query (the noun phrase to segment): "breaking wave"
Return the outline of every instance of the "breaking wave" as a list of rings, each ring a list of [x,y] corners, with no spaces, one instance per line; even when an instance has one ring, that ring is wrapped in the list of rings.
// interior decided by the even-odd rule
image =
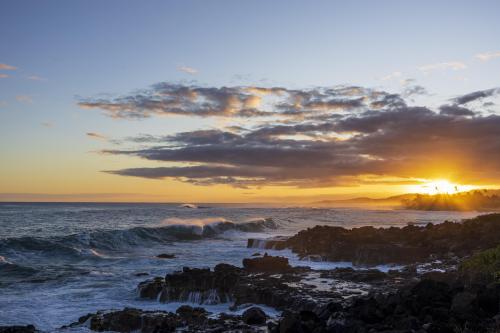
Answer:
[[[225,237],[230,235],[226,232],[262,232],[266,230],[278,228],[278,224],[270,218],[253,220],[241,223],[234,223],[221,218],[210,218],[208,219],[167,219],[160,225],[156,227],[137,227],[121,230],[99,230],[65,236],[44,238],[34,237],[24,237],[0,239],[0,254],[5,255],[23,253],[64,256],[71,257],[81,257],[97,259],[108,258],[99,251],[114,251],[125,250],[135,246],[146,246],[152,243],[168,243],[174,241],[182,241],[199,240],[209,238]]]
[[[33,268],[19,265],[11,262],[6,259],[2,256],[0,256],[0,285],[7,284],[16,280],[21,279],[26,279],[35,275],[39,271]]]

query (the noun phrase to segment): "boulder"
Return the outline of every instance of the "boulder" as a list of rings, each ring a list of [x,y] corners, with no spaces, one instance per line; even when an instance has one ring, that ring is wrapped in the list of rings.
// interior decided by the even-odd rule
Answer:
[[[243,259],[243,266],[246,270],[250,272],[269,273],[280,273],[290,271],[291,267],[289,264],[288,259],[284,257],[270,256],[266,253],[263,257],[248,259]]]
[[[164,253],[158,255],[155,257],[162,259],[172,259],[176,257],[174,254]]]
[[[163,278],[157,277],[156,278],[139,283],[138,288],[139,296],[142,298],[152,299],[156,299],[160,293],[161,293],[165,286],[165,282]]]
[[[297,313],[287,311],[283,313],[282,318],[279,323],[278,330],[279,333],[301,333],[305,332],[302,329],[301,325],[300,318]]]
[[[91,316],[89,326],[91,330],[102,332],[103,331],[130,332],[140,330],[142,327],[142,314],[141,310],[130,308],[123,309],[125,310],[95,315],[97,316]]]
[[[246,324],[251,325],[262,325],[266,323],[266,320],[267,316],[263,310],[261,308],[257,307],[251,307],[243,312],[242,317],[243,320]]]
[[[463,318],[467,317],[475,310],[477,297],[476,294],[470,292],[464,291],[465,292],[460,292],[455,295],[452,301],[451,310],[459,316]]]
[[[0,333],[33,333],[38,332],[34,325],[29,325],[23,326],[19,325],[17,326],[0,326]]]

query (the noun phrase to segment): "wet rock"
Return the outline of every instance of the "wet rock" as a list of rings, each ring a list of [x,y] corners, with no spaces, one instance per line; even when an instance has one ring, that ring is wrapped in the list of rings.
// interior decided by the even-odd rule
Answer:
[[[266,319],[267,317],[263,310],[258,307],[252,307],[248,309],[242,314],[242,318],[245,323],[249,325],[262,325],[266,323]]]
[[[377,301],[373,298],[369,298],[367,299],[358,299],[354,304],[351,310],[354,317],[363,321],[367,323],[376,323],[380,322],[384,318],[384,314],[381,310],[381,308]]]
[[[91,330],[102,332],[103,331],[129,332],[142,329],[142,314],[141,310],[130,308],[126,308],[121,311],[99,314],[94,315],[90,319],[89,326]]]
[[[208,313],[203,308],[187,306],[182,306],[177,309],[176,313],[161,311],[146,311],[138,309],[128,308],[118,311],[107,312],[103,311],[87,315],[87,320],[71,324],[70,327],[78,327],[84,325],[88,321],[88,327],[94,331],[111,331],[128,333],[133,332],[149,333],[185,331],[190,332],[222,332],[244,325],[238,315],[228,320],[224,320],[212,318],[208,318]]]
[[[475,293],[467,292],[460,292],[455,295],[452,301],[451,307],[451,311],[455,312],[458,315],[465,318],[473,311],[476,304],[477,297]]]
[[[379,284],[378,288],[387,290],[391,282],[380,278],[387,275],[376,270],[369,270],[357,271],[350,269],[343,269],[321,272],[314,272],[310,268],[290,267],[286,258],[266,256],[245,260],[245,269],[226,264],[218,264],[213,271],[209,269],[185,268],[181,271],[167,274],[165,278],[156,278],[141,283],[138,287],[140,298],[157,299],[162,302],[169,302],[178,301],[199,304],[213,304],[229,302],[233,302],[232,309],[245,304],[264,304],[280,310],[291,309],[296,311],[305,310],[314,310],[319,306],[329,303],[334,299],[341,299],[366,294],[369,287],[366,283],[342,283],[337,286],[335,281],[348,277],[354,280],[372,280]],[[324,276],[327,280],[320,278]]]
[[[312,312],[308,311],[304,311],[296,312],[286,311],[283,315],[281,320],[277,328],[277,332],[282,333],[301,333],[316,332],[320,332],[324,331],[324,323],[321,323],[318,317]]]
[[[410,295],[409,295],[414,302],[416,308],[421,308],[428,304],[431,305],[450,304],[451,298],[450,288],[448,284],[444,282],[432,280],[422,280],[412,287]]]
[[[182,271],[167,274],[164,278],[156,278],[142,282],[138,285],[139,297],[153,299],[159,298],[160,302],[185,301],[198,304],[215,304],[229,302],[234,289],[243,275],[243,269],[227,264],[218,264],[213,271],[209,269],[192,268],[184,267]]]
[[[322,273],[321,277],[334,277],[338,279],[349,281],[358,282],[368,282],[379,281],[388,278],[388,274],[376,269],[356,270],[352,268],[334,268],[336,269]]]
[[[86,321],[74,323],[68,327],[75,328],[87,326],[92,330],[101,332],[106,331],[112,331],[126,333],[134,332],[147,333],[170,332],[243,332],[251,333],[254,332],[263,332],[262,327],[250,326],[244,322],[242,316],[234,315],[221,314],[217,317],[208,317],[208,313],[203,308],[197,307],[193,307],[185,305],[178,308],[176,313],[161,311],[146,311],[138,309],[128,308],[118,311],[107,312],[103,311],[88,315]],[[33,333],[31,332],[11,332],[14,333]]]
[[[328,320],[331,316],[333,314],[335,314],[342,311],[343,309],[343,305],[339,302],[330,302],[328,303],[323,305],[317,308],[316,313],[319,319],[323,320],[324,321]]]
[[[316,226],[300,232],[281,243],[279,248],[289,248],[302,258],[314,256],[319,256],[330,261],[349,261],[359,265],[370,264],[410,264],[443,258],[463,257],[478,250],[491,248],[497,246],[500,235],[500,214],[485,215],[459,223],[445,222],[441,224],[421,226],[411,225],[401,228],[385,228],[363,227],[350,229],[328,226]],[[249,240],[249,247],[254,247],[258,242]]]
[[[176,313],[180,315],[182,317],[198,317],[203,315],[207,315],[208,313],[204,308],[200,307],[196,307],[194,308],[188,305],[184,305],[179,307],[176,311]]]
[[[165,283],[163,278],[158,277],[153,279],[142,282],[138,285],[139,296],[142,298],[152,299],[156,299],[165,287]]]
[[[481,311],[484,311],[488,315],[493,316],[496,314],[500,314],[500,302],[497,300],[500,300],[500,284],[496,284],[488,286],[482,288],[478,288],[477,295],[477,305]]]
[[[287,312],[283,313],[282,318],[279,323],[278,330],[279,333],[299,333],[303,332],[301,325],[300,318],[297,313],[291,312]]]
[[[164,253],[158,255],[155,257],[162,259],[172,259],[176,257],[174,254]]]
[[[247,271],[252,272],[278,273],[290,271],[291,267],[289,264],[288,259],[284,257],[280,257],[270,256],[266,253],[263,257],[251,259],[243,259],[243,266]]]
[[[0,326],[0,333],[34,333],[39,331],[33,325],[29,325],[23,326],[19,325],[17,326]]]

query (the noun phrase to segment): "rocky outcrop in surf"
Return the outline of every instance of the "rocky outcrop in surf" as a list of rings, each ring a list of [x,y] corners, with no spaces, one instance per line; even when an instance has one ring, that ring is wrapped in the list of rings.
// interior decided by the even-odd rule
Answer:
[[[214,270],[184,267],[182,271],[168,274],[163,278],[156,278],[140,283],[138,287],[139,296],[143,298],[157,299],[161,302],[183,301],[203,305],[226,303],[233,303],[237,305],[248,303],[265,304],[272,306],[279,306],[286,302],[273,295],[271,300],[265,299],[269,289],[276,288],[276,295],[279,290],[289,291],[287,287],[277,279],[267,276],[259,276],[251,273],[261,272],[270,273],[268,266],[276,262],[278,267],[284,267],[287,272],[292,270],[286,258],[267,256],[263,265],[253,264],[249,270],[223,263],[216,265]],[[276,273],[281,271],[275,269],[270,272]]]
[[[270,256],[265,253],[263,257],[251,258],[243,259],[243,262],[242,262],[244,269],[250,272],[265,273],[282,273],[287,272],[293,270],[289,263],[287,258],[283,257],[278,257]]]
[[[387,274],[377,270],[357,271],[342,268],[325,271],[314,271],[307,267],[291,267],[286,258],[269,256],[265,255],[259,258],[245,259],[243,268],[221,263],[215,266],[213,270],[208,269],[185,268],[181,271],[167,274],[165,278],[158,277],[139,283],[138,292],[141,298],[153,299],[163,302],[187,302],[203,305],[223,303],[231,303],[234,309],[244,304],[263,304],[281,310],[307,308],[314,308],[333,299],[343,302],[354,295],[361,295],[373,290],[387,290],[396,285],[401,278],[411,279],[413,275],[402,272]]]
[[[148,311],[132,308],[127,308],[117,311],[102,311],[81,317],[78,321],[67,326],[66,328],[75,328],[86,326],[92,330],[100,332],[109,331],[126,333],[133,332],[147,333],[168,332],[248,332],[265,332],[266,328],[266,317],[260,309],[256,308],[252,308],[244,312],[242,316],[238,315],[228,315],[224,313],[220,314],[216,317],[212,316],[204,309],[200,307],[192,307],[187,305],[183,305],[177,309],[175,313],[162,311]],[[31,332],[3,332],[1,333],[33,333]]]
[[[206,269],[188,269],[142,284],[144,294],[151,298],[169,288],[173,288],[183,292],[194,289],[199,291],[216,290],[222,291],[234,301],[233,310],[244,304],[265,304],[284,311],[279,319],[267,319],[265,314],[259,308],[249,308],[241,316],[221,314],[209,320],[203,309],[187,307],[178,309],[176,314],[143,311],[134,309],[88,315],[80,320],[80,325],[86,323],[95,331],[114,330],[121,332],[138,331],[150,333],[152,325],[166,331],[188,326],[188,331],[221,331],[241,330],[249,332],[268,331],[273,333],[312,332],[435,332],[496,332],[500,327],[500,285],[492,280],[485,284],[482,279],[472,285],[459,271],[425,273],[420,275],[413,270],[393,271],[386,273],[375,270],[355,270],[351,268],[340,268],[332,270],[314,271],[307,268],[287,269],[279,274],[257,273],[226,264],[219,264],[213,271]],[[335,287],[347,281],[352,281],[348,291],[340,296]],[[329,288],[324,288],[325,279],[332,282]],[[359,292],[367,286],[366,292]]]
[[[357,298],[350,304],[346,306],[336,303],[330,303],[313,311],[289,311],[284,313],[279,323],[271,329],[271,333],[286,332],[449,332],[498,332],[500,325],[499,303],[500,299],[500,285],[477,285],[473,288],[468,288],[453,274],[445,274],[435,273],[414,283],[401,287],[398,291],[390,293],[379,293]]]
[[[259,242],[254,240],[248,242],[249,248],[255,245],[279,249],[289,248],[301,258],[306,258],[313,256],[325,261],[349,261],[356,265],[399,264],[405,264],[429,261],[436,258],[445,259],[468,256],[477,251],[497,246],[500,236],[500,214],[490,214],[467,220],[462,223],[445,222],[441,224],[421,226],[411,225],[401,228],[385,228],[363,227],[350,229],[328,226],[317,226],[303,231],[285,240],[272,239],[268,242],[264,241]]]
[[[23,326],[17,325],[19,326],[0,326],[0,333],[35,333],[40,332],[34,327],[36,326],[30,325]]]

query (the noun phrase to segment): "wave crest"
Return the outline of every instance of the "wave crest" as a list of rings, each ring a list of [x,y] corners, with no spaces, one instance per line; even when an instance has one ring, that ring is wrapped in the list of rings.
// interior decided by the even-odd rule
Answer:
[[[0,254],[15,254],[20,252],[39,253],[46,255],[52,255],[101,259],[106,258],[100,251],[115,251],[124,250],[136,246],[146,246],[153,243],[166,243],[174,241],[180,241],[199,240],[207,238],[226,237],[226,232],[262,232],[269,229],[278,229],[277,223],[271,218],[253,220],[241,223],[234,223],[222,218],[209,218],[205,219],[165,219],[159,227],[137,227],[121,230],[99,230],[60,237],[43,238],[31,237],[8,238],[0,240]]]

